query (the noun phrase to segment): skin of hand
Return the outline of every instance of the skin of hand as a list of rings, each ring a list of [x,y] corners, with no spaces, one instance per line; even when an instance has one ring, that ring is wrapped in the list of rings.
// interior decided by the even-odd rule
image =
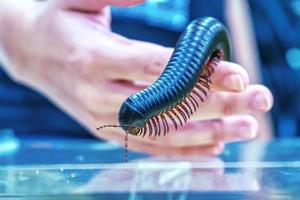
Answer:
[[[124,144],[124,132],[120,128],[96,130],[98,126],[106,124],[118,124],[118,111],[123,101],[130,95],[142,89],[156,80],[165,67],[171,55],[173,49],[160,46],[155,44],[129,39],[114,33],[110,30],[110,14],[109,5],[130,6],[143,2],[139,0],[108,0],[104,1],[92,0],[65,0],[35,1],[1,0],[0,23],[6,28],[0,30],[0,59],[9,75],[16,81],[34,89],[43,94],[82,124],[97,137],[102,138]],[[154,138],[129,136],[129,149],[155,154],[175,155],[197,154],[205,154],[216,155],[222,152],[225,143],[253,139],[258,133],[258,123],[250,114],[268,111],[272,107],[273,101],[272,95],[268,89],[261,85],[249,85],[248,73],[238,64],[223,61],[218,64],[212,77],[212,89],[205,103],[200,104],[200,108],[193,116],[189,123],[176,131],[172,130],[167,136]]]

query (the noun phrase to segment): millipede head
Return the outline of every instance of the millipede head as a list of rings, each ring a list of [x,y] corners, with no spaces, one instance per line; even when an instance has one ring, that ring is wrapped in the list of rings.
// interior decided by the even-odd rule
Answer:
[[[141,128],[132,126],[131,126],[127,128],[126,127],[125,131],[132,135],[137,136],[140,134],[141,130]]]

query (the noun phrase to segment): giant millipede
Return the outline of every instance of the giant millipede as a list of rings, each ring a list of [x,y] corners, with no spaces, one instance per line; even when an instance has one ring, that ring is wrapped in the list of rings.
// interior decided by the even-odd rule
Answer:
[[[177,42],[175,49],[165,69],[159,78],[151,85],[127,98],[120,108],[119,115],[119,125],[105,125],[98,128],[99,129],[106,127],[120,127],[124,129],[127,134],[137,135],[143,135],[156,136],[165,135],[170,130],[169,126],[170,122],[174,124],[176,131],[179,125],[184,125],[190,117],[196,110],[199,106],[199,102],[203,102],[210,89],[211,81],[211,76],[218,61],[230,59],[230,39],[226,28],[217,20],[211,17],[197,18],[189,24]]]

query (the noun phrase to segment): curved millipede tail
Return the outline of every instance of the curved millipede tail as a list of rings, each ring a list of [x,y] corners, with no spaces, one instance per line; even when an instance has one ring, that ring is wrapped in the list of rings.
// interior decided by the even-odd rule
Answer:
[[[202,101],[204,102],[209,93],[212,82],[211,77],[220,60],[229,60],[231,48],[229,36],[225,27],[216,19],[209,17],[197,19],[191,22],[182,34],[177,43],[171,58],[161,76],[151,85],[143,90],[136,93],[129,97],[122,105],[119,112],[119,126],[115,125],[111,125],[107,127],[121,127],[128,133],[134,135],[147,136],[155,136],[166,135],[170,130],[169,124],[173,124],[176,130],[179,126],[183,126],[196,111]]]

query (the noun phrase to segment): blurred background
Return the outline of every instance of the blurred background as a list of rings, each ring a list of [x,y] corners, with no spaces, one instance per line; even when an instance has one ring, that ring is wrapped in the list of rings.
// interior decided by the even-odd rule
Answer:
[[[270,1],[252,0],[245,1],[231,0],[212,0],[208,1],[188,0],[147,0],[146,4],[130,8],[112,8],[112,30],[130,38],[148,41],[172,47],[174,46],[181,32],[190,21],[201,16],[211,16],[217,18],[227,26],[233,39],[233,49],[239,50],[234,53],[234,61],[244,66],[249,72],[252,83],[263,83],[271,89],[275,99],[274,106],[269,116],[258,116],[262,129],[260,134],[261,138],[282,137],[297,137],[300,132],[300,98],[300,0],[274,0]],[[92,137],[87,131],[39,94],[13,82],[4,72],[0,70],[0,129],[10,128],[23,137]]]

